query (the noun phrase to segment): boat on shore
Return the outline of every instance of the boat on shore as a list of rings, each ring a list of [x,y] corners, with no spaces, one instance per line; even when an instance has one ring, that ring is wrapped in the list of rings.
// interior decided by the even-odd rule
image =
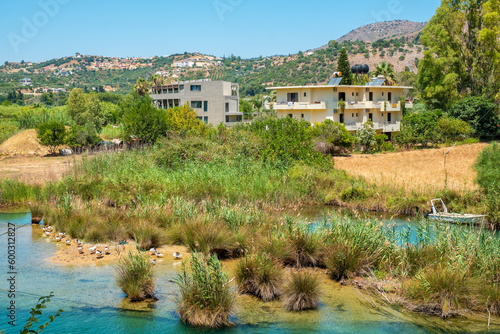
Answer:
[[[428,218],[434,220],[445,222],[456,223],[481,224],[484,220],[485,215],[465,214],[453,213],[449,213],[447,208],[442,199],[440,198],[431,200],[432,212],[428,214]],[[441,212],[437,208],[435,202],[439,202],[441,205]]]

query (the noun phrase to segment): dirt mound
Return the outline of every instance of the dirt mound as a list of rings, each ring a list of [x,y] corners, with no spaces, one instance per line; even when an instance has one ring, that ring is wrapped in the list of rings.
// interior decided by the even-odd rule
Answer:
[[[40,144],[37,138],[37,133],[35,129],[31,129],[20,132],[15,135],[11,137],[6,141],[0,145],[0,156],[44,156],[49,154],[49,148]]]

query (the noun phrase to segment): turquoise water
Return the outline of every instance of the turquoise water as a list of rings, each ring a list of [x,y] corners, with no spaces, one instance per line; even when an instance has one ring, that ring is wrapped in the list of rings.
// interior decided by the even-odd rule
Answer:
[[[14,223],[19,227],[16,234],[16,259],[18,272],[16,286],[17,321],[15,327],[9,326],[6,318],[7,293],[0,290],[0,304],[1,310],[0,329],[5,329],[7,333],[18,333],[28,318],[30,308],[34,306],[39,296],[48,295],[52,290],[55,296],[44,311],[40,321],[44,321],[60,307],[65,311],[43,333],[306,333],[451,333],[486,332],[486,321],[455,320],[448,321],[411,314],[392,307],[381,307],[374,309],[360,298],[352,287],[341,287],[337,283],[324,280],[322,302],[318,311],[291,314],[283,311],[279,302],[265,304],[249,297],[239,297],[237,310],[233,320],[239,326],[224,330],[201,330],[181,325],[175,313],[174,295],[176,288],[170,280],[176,276],[177,268],[172,261],[165,261],[156,267],[156,289],[159,300],[149,311],[133,311],[123,309],[124,295],[114,282],[114,265],[65,266],[54,264],[48,261],[60,246],[44,238],[40,226],[30,225],[30,213],[0,213],[0,234],[7,232],[7,222]],[[6,289],[7,263],[7,235],[1,235],[0,240],[1,289]],[[500,327],[492,327],[489,332],[500,332]]]

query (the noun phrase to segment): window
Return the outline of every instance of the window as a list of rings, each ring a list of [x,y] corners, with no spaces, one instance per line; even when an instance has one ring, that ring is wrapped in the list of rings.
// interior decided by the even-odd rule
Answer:
[[[373,101],[373,92],[369,92],[369,101]]]
[[[289,119],[290,118],[293,118],[293,114],[288,114]]]
[[[337,115],[337,110],[336,109],[333,110],[335,115],[336,113]]]
[[[352,96],[354,97],[354,92],[352,92]]]
[[[354,113],[352,113],[352,117],[354,117]]]
[[[388,92],[388,101],[391,101],[392,99],[392,93],[390,92]]]
[[[287,101],[290,102],[298,102],[298,93],[287,93]]]
[[[182,90],[180,91],[184,90],[184,85],[180,85],[179,88],[179,90]]]
[[[359,96],[357,91],[356,93],[356,97],[358,97]]]
[[[307,93],[305,91],[304,93],[304,97],[307,97]]]
[[[226,102],[225,105],[225,112],[229,112],[229,102]]]
[[[301,118],[304,118],[304,114],[301,114]]]
[[[340,114],[339,117],[340,115],[340,120],[339,118],[340,123],[344,123],[344,114]]]
[[[369,120],[372,121],[373,121],[373,114],[371,113],[369,113]]]
[[[195,109],[196,108],[202,108],[202,101],[191,101],[191,108]]]
[[[382,96],[384,96],[384,92],[382,92]]]
[[[197,117],[198,120],[202,121],[204,119],[201,117]]]
[[[356,113],[356,117],[358,117],[358,113]]]
[[[208,124],[208,117],[204,117],[204,120],[205,124]]]
[[[204,101],[204,112],[207,112],[208,110],[208,101]]]
[[[190,88],[191,91],[201,91],[201,85],[191,85]]]
[[[232,92],[231,90],[231,95],[233,96],[237,96],[238,94],[238,86],[234,85],[231,88]]]

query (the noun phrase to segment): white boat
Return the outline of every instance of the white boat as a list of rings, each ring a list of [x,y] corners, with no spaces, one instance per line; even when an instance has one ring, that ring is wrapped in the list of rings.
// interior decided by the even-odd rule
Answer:
[[[483,222],[485,215],[465,214],[449,213],[447,208],[442,199],[440,198],[431,200],[432,209],[432,213],[428,214],[429,219],[441,221],[445,222],[458,223],[468,223],[479,224]],[[442,211],[438,210],[434,202],[439,202],[441,203]]]

